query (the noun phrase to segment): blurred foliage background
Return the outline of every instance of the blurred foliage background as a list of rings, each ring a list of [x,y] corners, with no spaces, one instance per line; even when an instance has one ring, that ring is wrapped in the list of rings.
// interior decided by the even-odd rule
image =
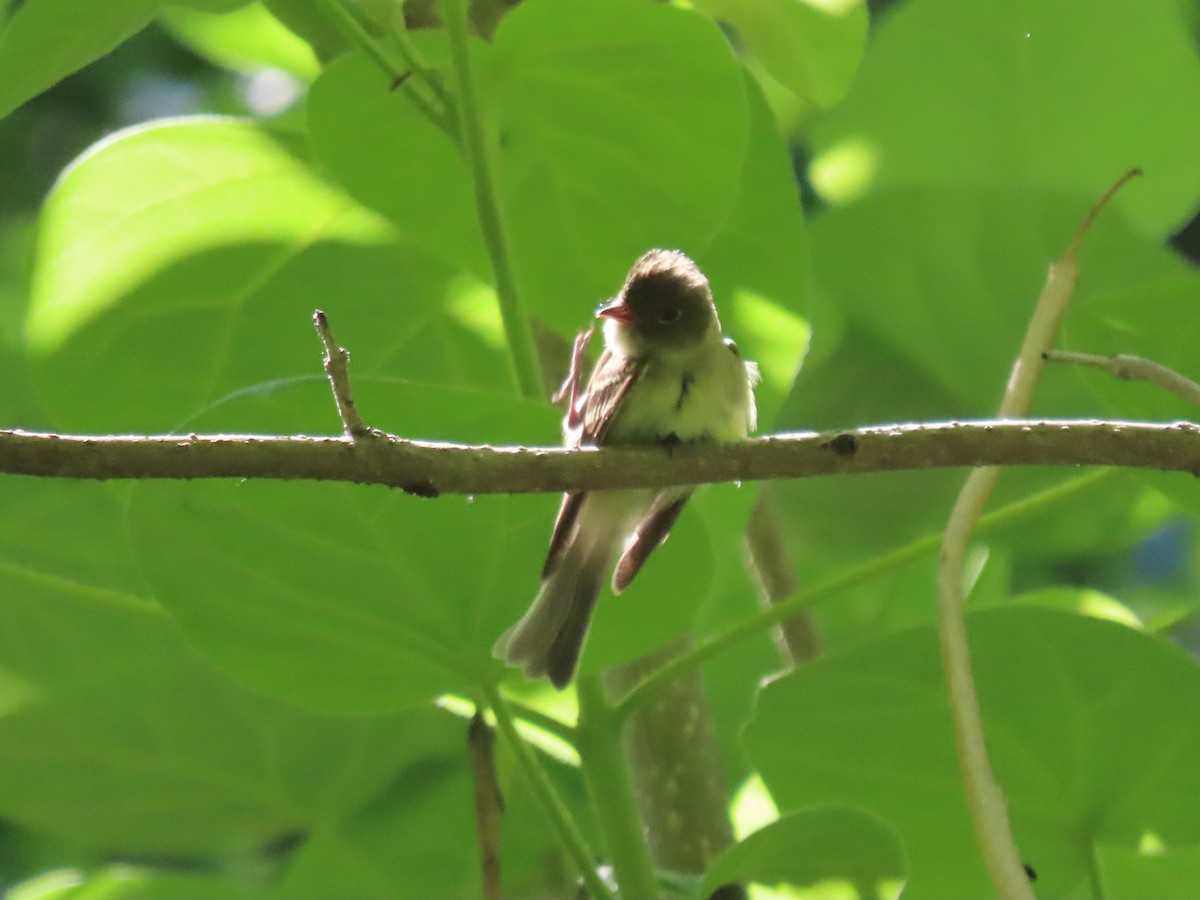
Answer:
[[[763,367],[763,431],[989,416],[1046,270],[1092,201],[1131,164],[1147,170],[1105,213],[1084,248],[1064,348],[1142,354],[1200,379],[1194,341],[1200,313],[1200,81],[1198,7],[1189,0],[1058,0],[964,4],[948,0],[704,0],[671,6],[633,0],[472,5],[485,124],[520,291],[552,358],[646,246],[681,246],[711,277],[726,331]],[[463,711],[492,683],[568,738],[534,737],[552,781],[601,859],[604,846],[569,738],[575,700],[501,671],[489,647],[533,595],[554,497],[419,500],[372,488],[259,483],[103,485],[6,478],[0,482],[0,887],[15,897],[469,897],[481,892]],[[77,432],[228,431],[330,433],[338,430],[308,316],[322,306],[353,355],[358,403],[371,424],[408,436],[505,444],[557,442],[556,412],[516,397],[465,166],[451,137],[421,114],[316,6],[302,1],[8,0],[0,51],[0,423]],[[1200,688],[1194,484],[1180,476],[1028,469],[1006,473],[994,506],[1024,501],[1024,512],[980,537],[971,570],[972,643],[992,754],[1039,897],[1168,898],[1200,895]],[[989,891],[968,830],[932,627],[934,553],[853,576],[941,528],[963,473],[922,472],[773,484],[785,566],[802,589],[850,578],[810,613],[816,657],[762,686],[786,666],[766,631],[703,667],[739,839],[678,893],[702,897],[728,881],[757,881],[784,896],[982,896]],[[708,489],[627,595],[603,598],[582,671],[596,674],[688,632],[703,637],[754,614],[760,603],[741,540],[758,487]],[[576,874],[503,743],[503,881],[509,896],[570,896]],[[1038,395],[1038,415],[1196,421],[1197,411],[1149,387],[1052,367]],[[407,18],[415,46],[437,71],[449,68],[435,4],[363,0],[345,6],[381,42]]]

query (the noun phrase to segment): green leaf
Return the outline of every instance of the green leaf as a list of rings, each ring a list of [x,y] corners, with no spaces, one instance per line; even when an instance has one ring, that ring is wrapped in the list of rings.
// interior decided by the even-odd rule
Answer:
[[[833,297],[842,316],[854,320],[934,378],[950,400],[940,414],[951,417],[993,415],[1026,326],[1041,291],[1049,262],[1065,252],[1090,203],[1040,191],[954,191],[926,188],[880,192],[852,206],[830,210],[816,221],[811,229],[818,278]],[[1096,221],[1079,254],[1080,279],[1069,310],[1073,323],[1101,296],[1120,290],[1144,290],[1163,278],[1179,276],[1180,264],[1170,254],[1131,229],[1118,209],[1110,208]],[[1038,392],[1036,412],[1042,415],[1086,415],[1094,409],[1093,399],[1072,380],[1048,380]],[[889,374],[878,368],[873,375],[882,382]],[[1143,185],[1139,180],[1126,189],[1134,193]]]
[[[8,685],[17,680],[26,690],[22,702],[6,704],[0,719],[0,816],[48,833],[66,836],[107,854],[185,858],[252,857],[272,839],[340,819],[379,791],[406,756],[424,751],[416,717],[341,719],[317,715],[244,691],[197,658],[183,642],[178,627],[145,592],[126,550],[110,487],[87,484],[50,485],[9,480],[3,486],[5,508],[30,532],[53,535],[62,543],[21,540],[14,526],[0,535],[0,665]]]
[[[992,762],[1007,797],[1010,817],[1022,858],[1038,872],[1037,893],[1062,897],[1089,883],[1093,848],[1099,843],[1135,847],[1147,829],[1168,845],[1196,842],[1200,828],[1191,800],[1200,785],[1200,669],[1185,654],[1159,639],[1107,621],[1036,608],[1004,608],[977,612],[969,617],[972,656]],[[910,865],[905,897],[984,896],[991,890],[975,848],[964,800],[934,628],[924,626],[823,657],[763,689],[757,716],[747,731],[747,747],[782,810],[822,803],[852,803],[873,810],[895,827],[903,841]]]
[[[1200,108],[1200,64],[1175,0],[1048,0],[1044,2],[960,3],[955,0],[925,0],[900,6],[881,25],[850,96],[814,133],[818,153],[857,144],[878,162],[877,188],[929,185],[1013,189],[1051,189],[1093,200],[1129,166],[1142,166],[1150,177],[1113,201],[1147,234],[1160,240],[1193,214],[1200,191],[1200,175],[1193,164],[1200,146],[1200,117],[1179,112]]]
[[[821,107],[834,106],[846,95],[862,57],[867,37],[868,11],[862,0],[700,0],[697,7],[734,27],[749,53],[779,82],[808,103]]]
[[[439,756],[429,756],[401,771],[388,790],[337,829],[315,834],[297,853],[275,895],[286,900],[320,900],[340,896],[412,898],[416,900],[452,900],[481,896],[481,869],[470,800],[474,789],[466,746],[466,722],[458,722],[460,747]],[[500,863],[501,875],[506,897],[570,897],[575,879],[570,864],[523,777],[505,778],[506,747],[497,745],[497,763],[504,801]],[[587,803],[579,771],[546,758],[542,762],[555,787],[581,822]]]
[[[60,80],[107,53],[147,25],[163,4],[165,0],[108,0],[98,3],[87,0],[29,0],[20,6],[0,34],[0,118]],[[193,0],[189,5],[195,8],[221,11],[243,4],[247,0]]]
[[[633,260],[648,248],[668,245],[699,256],[707,247],[733,206],[747,143],[747,112],[741,71],[725,39],[711,22],[690,11],[632,0],[532,0],[506,16],[497,30],[489,72],[488,116],[496,144],[492,150],[506,228],[519,283],[528,309],[568,333],[578,328],[582,312],[616,290]]]
[[[1153,897],[1157,900],[1190,900],[1200,894],[1200,847],[1194,846],[1167,849],[1153,839],[1154,835],[1147,835],[1140,847],[1100,845],[1097,849],[1097,865],[1099,880],[1105,900],[1139,900],[1146,897]]]
[[[261,3],[252,3],[230,12],[210,12],[175,6],[163,9],[159,20],[172,36],[215,64],[236,71],[253,71],[269,68],[281,69],[303,81],[312,81],[316,76],[320,67],[312,48],[272,16]]]
[[[264,5],[270,13],[291,31],[309,44],[320,60],[328,61],[352,48],[345,35],[324,9],[308,0],[263,0]]]
[[[761,432],[769,430],[793,381],[808,343],[807,313],[811,275],[808,254],[808,239],[787,147],[778,132],[771,112],[756,81],[747,74],[744,79],[750,126],[737,197],[727,219],[697,261],[710,279],[726,334],[734,337],[745,358],[757,361],[763,379],[756,392]]]
[[[0,33],[0,116],[4,116],[61,79],[108,52],[149,23],[163,0],[121,0],[100,4],[85,0],[31,0],[20,7]]]
[[[906,868],[903,849],[894,830],[878,817],[863,810],[842,806],[821,806],[786,815],[748,836],[716,858],[705,875],[702,896],[707,897],[723,884],[751,882],[768,885],[801,888],[820,885],[831,893],[839,883],[862,900],[894,900],[899,896]]]
[[[511,254],[527,309],[567,334],[576,331],[598,299],[614,293],[633,260],[651,246],[672,246],[698,255],[708,246],[734,204],[746,149],[747,112],[741,72],[722,35],[696,13],[629,0],[541,1],[522,4],[502,21],[493,46],[471,43],[472,63],[483,90],[483,114],[493,143],[491,157]],[[478,233],[469,174],[451,139],[422,117],[362,59],[349,58],[336,64],[315,83],[309,108],[314,145],[325,164],[359,200],[386,214],[411,240],[479,274],[490,272]],[[446,70],[447,51],[440,35],[417,35],[417,46],[432,64]]]
[[[168,873],[143,870],[123,864],[85,873],[73,869],[51,871],[13,886],[6,895],[7,900],[191,900],[201,896],[209,900],[252,900],[261,895],[261,886],[243,883],[236,878],[188,873]]]
[[[373,62],[361,54],[350,54],[329,65],[311,88],[307,108],[312,144],[318,158],[356,200],[388,217],[404,237],[435,254],[482,277],[490,278],[490,268],[479,232],[469,172],[455,144],[398,91],[394,90]],[[445,70],[449,65],[446,41],[441,34],[419,33],[409,36],[428,62]],[[473,44],[473,51],[482,56],[489,48]]]
[[[490,646],[536,590],[538,569],[555,498],[526,496],[449,497],[431,501],[380,488],[338,484],[298,485],[267,481],[242,483],[139,483],[129,522],[138,555],[155,593],[177,619],[198,649],[245,684],[321,709],[356,712],[397,709],[494,678],[498,668]],[[553,431],[551,409],[502,396],[359,379],[356,386],[360,409],[396,410],[393,424],[410,436],[476,442],[537,443]],[[332,411],[332,402],[322,378],[298,384],[269,386],[218,405],[189,427],[205,431],[295,433]]]
[[[298,147],[247,122],[204,118],[124,131],[86,153],[60,180],[43,211],[27,327],[38,391],[59,427],[87,431],[159,431],[171,428],[217,399],[256,383],[318,374],[320,349],[310,326],[313,309],[325,308],[340,339],[354,351],[354,372],[417,377],[454,384],[490,385],[505,363],[500,327],[486,288],[398,245],[391,226],[315,176]],[[328,415],[305,425],[306,429],[337,430]]]
[[[1100,355],[1126,354],[1147,359],[1195,381],[1200,381],[1200,370],[1193,351],[1200,321],[1194,301],[1200,288],[1200,273],[1179,260],[1171,260],[1154,279],[1133,285],[1106,285],[1078,305],[1064,327],[1062,348]],[[1107,372],[1067,364],[1052,366],[1046,377],[1086,385],[1099,400],[1098,409],[1112,418],[1157,421],[1195,421],[1200,412],[1194,404],[1157,385],[1148,382],[1123,380]],[[1138,471],[1138,477],[1174,501],[1192,510],[1200,509],[1200,488],[1194,479],[1150,471]]]

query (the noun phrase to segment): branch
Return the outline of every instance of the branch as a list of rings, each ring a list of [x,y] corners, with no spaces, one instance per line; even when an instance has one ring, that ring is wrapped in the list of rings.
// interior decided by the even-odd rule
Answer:
[[[424,498],[444,494],[536,493],[798,478],[824,475],[996,465],[1114,466],[1200,474],[1200,425],[1185,422],[1161,423],[1085,420],[1012,420],[885,425],[838,432],[782,434],[723,445],[682,445],[669,450],[657,447],[613,447],[600,450],[451,444],[410,440],[383,433],[369,442],[346,437],[227,435],[92,436],[0,430],[0,473],[97,480],[231,478],[336,481],[393,486]]]
[[[474,787],[474,805],[477,839],[479,846],[483,879],[483,895],[486,900],[502,900],[500,865],[500,820],[504,805],[497,778],[494,754],[495,734],[485,721],[482,712],[477,709],[468,729],[468,743],[471,757]]]
[[[999,466],[976,468],[967,478],[949,516],[941,548],[937,577],[937,624],[958,754],[969,812],[983,860],[997,894],[1003,900],[1032,900],[1033,894],[1009,824],[1006,800],[988,760],[983,722],[970,663],[968,637],[963,608],[963,569],[970,537],[1001,474]],[[997,417],[1004,419],[1027,416],[1049,350],[1053,347],[1078,278],[1077,250],[1103,205],[1140,170],[1130,170],[1095,203],[1077,230],[1067,250],[1052,262],[1012,368]]]
[[[1105,356],[1076,352],[1051,350],[1043,355],[1048,362],[1072,363],[1101,369],[1120,379],[1132,381],[1139,380],[1147,382],[1175,394],[1196,407],[1200,407],[1200,384],[1158,363],[1141,357],[1124,354]]]

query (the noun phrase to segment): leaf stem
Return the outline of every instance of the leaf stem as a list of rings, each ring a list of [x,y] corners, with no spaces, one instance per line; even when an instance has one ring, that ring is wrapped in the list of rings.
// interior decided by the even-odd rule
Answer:
[[[520,736],[512,709],[495,684],[487,683],[480,686],[482,692],[495,717],[497,726],[512,749],[517,762],[569,856],[579,871],[589,895],[595,900],[614,900],[613,895],[600,877],[594,855],[561,797],[530,747]]]
[[[529,321],[523,310],[510,260],[491,171],[489,166],[471,70],[466,18],[466,0],[442,0],[441,5],[453,63],[455,97],[461,143],[472,178],[481,233],[490,260],[516,382],[522,396],[528,399],[543,400],[545,393],[540,364]]]
[[[685,671],[699,666],[733,646],[805,611],[816,605],[935,552],[941,544],[942,534],[930,535],[866,561],[825,582],[766,609],[698,643],[690,650],[674,658],[648,676],[621,698],[613,710],[623,720],[666,685]],[[1077,477],[1009,504],[983,517],[975,530],[982,533],[1018,520],[1031,513],[1069,498],[1114,476],[1117,469],[1101,469]]]
[[[653,898],[659,896],[659,888],[642,821],[637,808],[632,779],[622,740],[624,719],[617,715],[597,675],[580,677],[576,684],[580,711],[576,744],[583,763],[581,767],[595,806],[617,882],[620,896],[628,898]]]

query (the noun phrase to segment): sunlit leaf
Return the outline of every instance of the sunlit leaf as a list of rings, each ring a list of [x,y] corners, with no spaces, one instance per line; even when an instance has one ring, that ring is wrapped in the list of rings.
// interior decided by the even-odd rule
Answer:
[[[736,28],[737,37],[774,78],[807,102],[822,107],[832,106],[842,99],[850,85],[862,56],[867,36],[868,17],[866,5],[862,0],[701,0],[696,6]]]
[[[786,886],[799,889],[812,888],[818,897],[822,890],[832,893],[839,888],[860,900],[895,900],[900,894],[906,868],[903,850],[896,834],[885,822],[866,812],[850,807],[827,806],[813,808],[790,814],[750,835],[718,856],[706,873],[702,896],[708,896],[721,885],[754,882],[770,886]]]
[[[1048,0],[1044,2],[960,3],[955,0],[924,0],[900,6],[883,21],[849,98],[815,132],[817,151],[832,151],[848,140],[874,146],[880,161],[878,188],[921,185],[1049,189],[1092,199],[1130,166],[1140,166],[1153,175],[1137,190],[1125,192],[1114,203],[1147,233],[1161,239],[1193,214],[1200,191],[1200,175],[1190,163],[1200,147],[1200,116],[1179,113],[1200,108],[1200,69],[1192,41],[1174,0]]]

